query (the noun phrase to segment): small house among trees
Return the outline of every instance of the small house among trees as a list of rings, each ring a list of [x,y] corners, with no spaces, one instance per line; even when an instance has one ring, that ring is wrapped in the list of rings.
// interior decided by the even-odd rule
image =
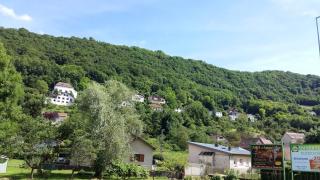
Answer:
[[[54,87],[54,89],[52,93],[51,94],[51,103],[56,105],[69,106],[73,104],[75,99],[77,98],[77,91],[73,88],[71,84],[62,82],[58,82]]]
[[[43,115],[44,118],[50,121],[54,124],[58,124],[65,120],[67,117],[68,119],[68,114],[63,112],[44,112]]]

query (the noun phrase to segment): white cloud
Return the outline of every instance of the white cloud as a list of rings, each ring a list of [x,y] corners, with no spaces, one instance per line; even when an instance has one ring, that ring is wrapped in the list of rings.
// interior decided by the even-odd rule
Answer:
[[[32,19],[32,17],[26,14],[19,15],[17,14],[16,13],[13,9],[7,7],[1,4],[0,5],[0,14],[4,15],[5,16],[10,17],[17,20],[26,21],[31,21]]]
[[[320,1],[318,0],[272,0],[272,2],[276,5],[277,5],[286,11],[293,14],[302,16],[315,17],[319,15],[320,13]]]

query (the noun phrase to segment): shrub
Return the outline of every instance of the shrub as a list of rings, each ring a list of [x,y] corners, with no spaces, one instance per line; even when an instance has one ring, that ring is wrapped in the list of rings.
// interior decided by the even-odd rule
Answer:
[[[142,167],[132,163],[128,163],[116,162],[117,163],[113,163],[106,171],[106,173],[110,176],[114,176],[124,178],[132,177],[139,178],[147,178],[149,174],[149,171]]]
[[[211,176],[210,180],[221,180],[221,176],[217,175],[212,175],[214,176]]]
[[[238,178],[238,173],[237,172],[233,170],[230,170],[226,172],[226,177],[225,175],[224,180],[237,180]]]

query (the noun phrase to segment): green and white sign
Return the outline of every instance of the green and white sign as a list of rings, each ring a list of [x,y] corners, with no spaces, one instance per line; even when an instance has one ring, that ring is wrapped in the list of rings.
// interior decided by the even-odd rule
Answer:
[[[293,171],[310,172],[320,172],[320,144],[292,144],[290,147],[292,165],[292,169]]]

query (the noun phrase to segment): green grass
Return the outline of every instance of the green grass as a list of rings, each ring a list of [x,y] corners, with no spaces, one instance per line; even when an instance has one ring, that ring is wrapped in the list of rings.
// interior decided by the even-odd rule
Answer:
[[[9,161],[7,169],[7,173],[3,174],[0,174],[0,179],[5,178],[7,178],[11,180],[26,180],[30,179],[31,168],[22,168],[23,163],[24,165],[24,160],[19,160],[13,159]],[[40,177],[35,171],[34,175],[34,179],[38,180],[43,179],[62,180],[66,179],[70,179],[72,171],[70,170],[54,170],[49,173],[49,174]],[[74,180],[78,180],[87,179],[85,180],[91,179],[92,175],[88,174],[77,174],[77,172],[75,172],[74,176]],[[166,180],[169,178],[163,177],[156,177],[155,180]],[[152,180],[152,177],[147,178],[151,180]]]

